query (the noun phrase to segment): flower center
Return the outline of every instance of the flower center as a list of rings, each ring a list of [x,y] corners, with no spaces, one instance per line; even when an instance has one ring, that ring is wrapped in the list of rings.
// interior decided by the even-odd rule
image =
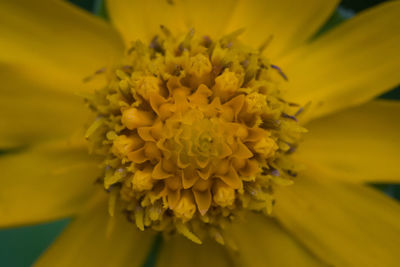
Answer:
[[[121,211],[142,230],[149,228],[167,233],[179,232],[198,244],[207,235],[224,244],[223,226],[233,220],[244,209],[270,214],[274,201],[273,190],[276,185],[290,184],[296,171],[288,156],[294,150],[301,135],[305,130],[298,124],[294,115],[298,108],[295,104],[285,102],[280,96],[280,84],[286,82],[286,77],[280,69],[261,56],[261,52],[245,46],[236,39],[236,33],[225,36],[218,40],[212,40],[206,36],[198,36],[192,31],[182,36],[174,36],[164,28],[163,33],[155,37],[148,46],[137,40],[128,51],[124,64],[105,72],[109,80],[108,84],[87,99],[92,110],[98,114],[97,118],[89,128],[86,135],[92,152],[103,156],[104,175],[101,180],[110,194],[111,215],[116,209]]]

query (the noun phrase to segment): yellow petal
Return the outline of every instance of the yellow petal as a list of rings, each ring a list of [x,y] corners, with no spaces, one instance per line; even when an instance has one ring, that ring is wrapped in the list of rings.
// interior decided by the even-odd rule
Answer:
[[[269,266],[325,266],[320,261],[303,247],[299,243],[274,220],[261,214],[249,213],[245,217],[245,221],[239,221],[232,226],[232,238],[235,240],[238,247],[238,259],[242,266],[250,267]]]
[[[128,222],[125,217],[110,217],[107,210],[107,201],[102,201],[90,209],[79,215],[77,219],[70,224],[65,231],[37,262],[34,266],[38,267],[69,266],[85,267],[110,266],[127,266],[138,267],[142,265],[149,251],[154,235],[148,232],[144,233],[139,231],[134,224]]]
[[[185,267],[189,266],[198,267],[207,267],[214,266],[223,267],[234,266],[232,260],[224,247],[214,242],[206,242],[201,245],[199,245],[181,236],[176,236],[163,242],[163,246],[157,261],[157,267],[168,267],[172,266],[177,267]]]
[[[236,7],[238,0],[205,0],[199,1],[184,0],[182,3],[182,9],[184,16],[184,22],[187,27],[193,27],[197,31],[201,33],[209,35],[212,37],[219,37],[225,30],[225,28],[231,17]]]
[[[400,127],[400,101],[389,101],[379,100],[326,117],[314,121],[307,125],[308,132],[305,137],[305,141],[299,145],[299,149],[294,155],[301,160],[307,162],[328,172],[331,176],[350,182],[370,182],[391,183],[400,181],[399,167],[400,157],[400,141],[399,137]]]
[[[0,27],[2,41],[0,43],[0,62],[7,67],[11,67],[19,73],[20,77],[35,81],[39,81],[60,90],[75,92],[84,87],[82,80],[96,71],[113,63],[119,58],[123,51],[123,44],[117,32],[103,21],[83,11],[64,1],[43,0],[39,1],[21,0],[14,1],[0,1],[0,16],[2,21]],[[88,87],[93,88],[92,84]]]
[[[399,84],[400,78],[398,71],[400,67],[400,21],[398,17],[400,13],[400,1],[389,1],[365,11],[322,36],[313,42],[299,49],[290,56],[284,59],[281,66],[289,78],[287,98],[304,105],[311,101],[311,105],[303,119],[306,120],[324,115],[351,106],[357,105],[367,101]]]
[[[195,31],[204,34],[208,34],[212,36],[216,36],[221,33],[230,16],[235,6],[236,1],[232,0],[223,0],[219,1],[207,0],[198,1],[178,0],[154,0],[140,1],[136,0],[132,1],[128,0],[108,0],[107,4],[110,16],[112,21],[122,34],[127,44],[138,39],[145,41],[151,40],[155,35],[160,33],[160,24],[166,27],[173,33],[180,33],[188,31],[189,28],[194,28]]]
[[[339,1],[337,0],[328,0],[324,1],[314,0],[299,1],[285,0],[276,1],[248,0],[241,0],[238,4],[232,17],[232,20],[227,30],[232,31],[242,28],[246,29],[242,37],[245,42],[257,48],[263,43],[271,37],[271,41],[266,49],[266,54],[270,58],[274,59],[291,49],[302,44],[309,39],[328,18],[335,9]]]
[[[20,152],[11,153],[0,156],[1,183],[0,192],[0,227],[4,227],[25,224],[31,224],[55,219],[72,215],[79,209],[82,203],[96,187],[95,182],[99,174],[98,163],[89,156],[87,154],[85,146],[65,141],[62,142],[42,144]]]
[[[287,229],[316,255],[325,261],[331,266],[398,266],[398,249],[400,245],[400,227],[399,223],[400,217],[400,205],[394,200],[373,189],[362,185],[334,182],[314,172],[305,174],[297,179],[293,186],[287,187],[281,187],[276,191],[277,203],[275,209],[276,216]]]
[[[0,149],[3,149],[26,145],[41,140],[68,135],[70,136],[80,129],[83,131],[84,125],[88,120],[90,113],[84,103],[83,98],[63,92],[57,92],[45,85],[23,79],[19,75],[18,71],[0,65],[0,79],[1,83],[0,96]]]

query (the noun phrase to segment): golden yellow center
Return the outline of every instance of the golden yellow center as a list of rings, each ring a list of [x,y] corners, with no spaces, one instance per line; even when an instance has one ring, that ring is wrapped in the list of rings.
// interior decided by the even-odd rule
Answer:
[[[289,184],[295,171],[287,157],[294,149],[303,130],[294,117],[296,105],[284,101],[280,96],[280,85],[286,78],[280,69],[261,56],[260,51],[251,49],[236,40],[235,33],[216,40],[195,35],[193,30],[182,36],[174,36],[165,31],[153,39],[149,46],[137,41],[128,52],[124,64],[107,71],[109,83],[87,99],[91,107],[99,116],[86,133],[92,152],[104,156],[104,174],[102,180],[106,189],[111,191],[113,208],[121,211],[142,230],[149,228],[169,233],[177,231],[199,244],[205,235],[210,235],[222,244],[221,229],[242,210],[270,213],[274,202],[273,189],[277,184]]]

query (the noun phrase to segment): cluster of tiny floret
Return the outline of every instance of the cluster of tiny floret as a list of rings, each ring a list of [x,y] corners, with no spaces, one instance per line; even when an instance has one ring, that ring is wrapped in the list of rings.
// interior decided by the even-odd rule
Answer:
[[[224,227],[245,209],[270,214],[274,203],[274,186],[291,184],[296,171],[288,155],[293,152],[304,129],[299,126],[294,115],[298,105],[285,102],[281,97],[280,89],[286,78],[281,70],[261,55],[261,51],[250,49],[237,40],[237,34],[233,33],[215,41],[207,36],[197,36],[192,29],[188,34],[174,36],[165,29],[147,45],[139,41],[132,44],[122,64],[103,73],[108,79],[107,86],[99,89],[87,99],[89,106],[98,116],[87,130],[86,136],[89,142],[91,152],[102,156],[104,174],[100,179],[110,196],[111,209],[120,211],[141,230],[149,228],[166,233],[179,232],[198,244],[207,235],[221,243],[226,242],[223,232]]]

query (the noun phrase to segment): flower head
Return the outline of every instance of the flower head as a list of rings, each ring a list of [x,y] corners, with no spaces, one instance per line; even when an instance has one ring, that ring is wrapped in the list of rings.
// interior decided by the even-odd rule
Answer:
[[[397,266],[400,208],[398,203],[361,184],[373,181],[398,181],[399,139],[397,135],[399,106],[397,102],[368,101],[399,83],[399,2],[392,1],[367,11],[317,38],[310,38],[336,7],[337,1],[207,1],[107,1],[113,26],[90,16],[61,1],[47,0],[37,1],[0,1],[2,36],[8,41],[1,44],[1,82],[0,147],[14,152],[1,155],[0,226],[32,223],[76,215],[69,228],[39,261],[37,265],[136,266],[142,264],[156,235],[163,233],[159,262],[160,266],[188,266],[195,263],[201,266],[309,266],[325,264],[339,266]],[[92,113],[82,102],[83,95]]]
[[[146,45],[139,41],[130,48],[124,64],[110,71],[108,85],[88,98],[89,105],[97,114],[97,118],[88,130],[87,136],[93,151],[104,156],[104,174],[103,181],[105,188],[119,191],[119,207],[140,229],[151,228],[165,232],[178,231],[192,239],[195,224],[202,224],[201,230],[194,235],[214,234],[235,218],[237,213],[244,209],[258,211],[270,214],[274,199],[273,193],[275,184],[290,184],[295,170],[287,163],[291,148],[296,147],[301,134],[305,131],[298,123],[295,113],[300,107],[296,104],[287,102],[281,98],[280,84],[285,81],[280,69],[261,56],[261,52],[247,47],[237,40],[236,34],[231,34],[214,41],[209,36],[199,36],[191,29],[186,35],[176,36],[165,30]],[[219,235],[217,240],[223,242]]]

